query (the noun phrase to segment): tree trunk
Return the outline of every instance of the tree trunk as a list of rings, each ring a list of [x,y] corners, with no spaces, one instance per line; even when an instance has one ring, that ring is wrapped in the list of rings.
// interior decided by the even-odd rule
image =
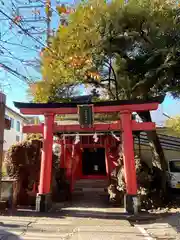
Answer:
[[[164,154],[163,149],[160,142],[159,138],[156,132],[156,130],[152,130],[154,131],[150,131],[146,132],[149,143],[152,153],[153,157],[152,161],[152,165],[160,169],[162,174],[161,179],[161,187],[165,194],[166,190],[166,167],[167,165]],[[144,122],[152,122],[150,111],[145,111],[147,112],[142,112],[138,113],[138,114]]]

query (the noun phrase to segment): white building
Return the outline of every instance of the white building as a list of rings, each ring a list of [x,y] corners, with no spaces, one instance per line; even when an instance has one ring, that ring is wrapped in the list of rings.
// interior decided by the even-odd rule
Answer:
[[[20,114],[10,108],[6,106],[5,113],[5,118],[11,120],[11,126],[10,130],[4,130],[4,142],[3,149],[5,153],[9,148],[11,146],[17,142],[19,142],[23,140],[25,136],[26,135],[22,133],[22,128],[24,124],[27,124],[27,119]]]

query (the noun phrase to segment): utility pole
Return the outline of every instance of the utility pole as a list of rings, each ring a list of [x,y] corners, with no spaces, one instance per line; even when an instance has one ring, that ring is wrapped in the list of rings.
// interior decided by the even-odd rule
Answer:
[[[4,155],[3,152],[4,137],[5,121],[5,112],[6,96],[2,93],[0,91],[0,200],[1,198],[2,179],[2,171],[3,155]]]
[[[46,9],[46,14],[47,28],[47,40],[46,40],[47,42],[47,46],[51,45],[50,44],[51,29],[51,19],[52,15],[51,4],[51,0],[46,0],[46,7],[45,11]]]

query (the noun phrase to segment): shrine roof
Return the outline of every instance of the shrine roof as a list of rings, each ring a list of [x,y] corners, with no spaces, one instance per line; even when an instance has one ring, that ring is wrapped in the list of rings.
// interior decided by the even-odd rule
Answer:
[[[14,102],[14,106],[19,109],[24,108],[34,109],[39,108],[45,108],[43,109],[50,108],[74,108],[78,106],[79,105],[93,104],[95,106],[109,106],[128,105],[138,104],[153,103],[157,103],[161,104],[163,102],[164,98],[164,96],[158,96],[160,97],[155,97],[148,100],[137,99],[135,100],[126,100],[108,101],[102,101],[98,102],[88,101],[73,101],[65,103],[56,103],[52,102],[44,103],[32,103],[18,102]]]

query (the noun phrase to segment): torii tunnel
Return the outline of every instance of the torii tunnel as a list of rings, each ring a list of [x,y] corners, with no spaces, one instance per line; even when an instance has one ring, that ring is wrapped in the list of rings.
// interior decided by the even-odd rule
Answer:
[[[125,172],[126,193],[125,198],[125,210],[130,213],[134,213],[137,212],[138,203],[136,175],[134,155],[134,148],[133,131],[150,131],[156,129],[155,123],[151,122],[137,122],[132,119],[132,112],[138,112],[158,110],[158,105],[162,103],[163,99],[162,97],[157,97],[147,101],[139,100],[133,100],[95,102],[83,103],[76,102],[66,103],[26,103],[14,102],[15,107],[19,109],[22,114],[27,115],[44,115],[44,123],[37,125],[28,125],[23,127],[23,133],[42,133],[44,138],[41,159],[41,164],[39,184],[39,188],[36,199],[36,211],[46,211],[47,202],[51,193],[51,183],[52,161],[52,156],[53,134],[58,132],[60,133],[67,134],[71,132],[77,133],[82,133],[84,132],[89,133],[115,131],[121,132],[124,168]],[[83,127],[79,124],[73,125],[57,125],[54,121],[56,115],[78,114],[79,105],[83,105],[85,106],[89,105],[93,106],[93,113],[119,113],[119,120],[111,123],[93,123],[93,125],[89,127]],[[111,162],[107,163],[106,169],[108,173]],[[108,148],[107,144],[104,148]]]

